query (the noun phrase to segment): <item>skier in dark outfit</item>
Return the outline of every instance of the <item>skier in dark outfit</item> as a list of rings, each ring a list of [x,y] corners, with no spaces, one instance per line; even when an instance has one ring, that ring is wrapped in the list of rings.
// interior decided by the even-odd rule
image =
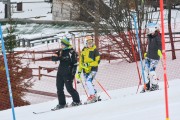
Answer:
[[[162,57],[162,47],[161,38],[161,34],[159,30],[160,29],[158,24],[154,23],[148,23],[146,31],[147,29],[148,44],[148,48],[147,53],[144,54],[145,62],[145,73],[146,90],[143,88],[142,93],[146,91],[147,90],[154,91],[154,90],[158,90],[159,88],[158,82],[158,78],[157,78],[155,70],[161,57]]]
[[[62,49],[57,52],[53,57],[52,55],[52,61],[60,61],[60,63],[58,69],[56,80],[57,92],[59,104],[54,108],[56,109],[60,109],[65,107],[66,105],[66,101],[64,91],[64,83],[65,85],[67,90],[72,97],[73,101],[71,104],[72,106],[76,106],[81,104],[79,95],[77,91],[73,88],[73,80],[76,72],[77,66],[77,55],[76,53],[70,44],[69,40],[68,38],[64,38],[62,39],[61,40],[61,45]]]

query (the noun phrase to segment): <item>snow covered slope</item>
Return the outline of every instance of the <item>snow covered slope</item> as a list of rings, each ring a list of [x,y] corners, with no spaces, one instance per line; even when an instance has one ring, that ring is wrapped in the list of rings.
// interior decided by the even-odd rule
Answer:
[[[69,108],[56,111],[49,112],[37,115],[32,113],[35,111],[35,112],[46,111],[52,108],[57,105],[57,100],[55,100],[39,104],[30,105],[30,106],[19,107],[15,108],[16,116],[17,120],[165,120],[165,112],[164,89],[164,83],[162,82],[161,81],[160,86],[161,90],[151,92],[143,93],[139,93],[137,94],[135,93],[137,88],[135,87],[128,88],[119,90],[109,91],[108,91],[112,98],[112,99],[92,104],[79,106],[77,107]],[[169,81],[169,102],[170,120],[179,120],[180,118],[180,88],[179,90],[180,79],[175,79],[177,80],[173,80]],[[0,116],[1,120],[12,120],[11,109],[8,110],[2,111],[0,112]],[[102,99],[108,99],[107,95],[104,93],[98,93],[101,94]],[[86,96],[81,96],[82,101],[86,101]],[[68,98],[68,103],[70,103],[72,99]]]

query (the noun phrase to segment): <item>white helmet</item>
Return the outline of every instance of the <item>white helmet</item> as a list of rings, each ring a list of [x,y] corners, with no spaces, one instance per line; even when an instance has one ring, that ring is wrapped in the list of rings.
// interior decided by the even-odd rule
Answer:
[[[146,32],[147,34],[151,34],[158,30],[159,32],[160,28],[160,25],[157,23],[158,24],[154,23],[148,23],[146,27]]]
[[[88,47],[88,43],[90,46],[93,46],[93,37],[91,36],[86,36],[84,42],[84,47]]]

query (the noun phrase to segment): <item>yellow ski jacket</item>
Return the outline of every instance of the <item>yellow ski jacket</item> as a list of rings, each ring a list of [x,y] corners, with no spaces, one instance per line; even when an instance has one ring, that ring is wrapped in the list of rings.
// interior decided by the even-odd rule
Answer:
[[[79,67],[78,72],[82,72],[82,69],[84,73],[90,73],[92,71],[96,71],[98,70],[98,66],[100,62],[100,56],[98,50],[97,50],[95,45],[92,46],[94,47],[88,48],[86,47],[82,49],[82,50],[79,60]],[[84,63],[88,63],[88,66],[86,67],[85,68]]]

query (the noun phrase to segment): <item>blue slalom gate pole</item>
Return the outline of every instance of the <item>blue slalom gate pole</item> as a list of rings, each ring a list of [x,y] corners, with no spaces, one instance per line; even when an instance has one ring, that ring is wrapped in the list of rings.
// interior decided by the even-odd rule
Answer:
[[[145,76],[144,72],[144,68],[142,60],[141,48],[140,47],[140,42],[138,34],[137,22],[136,24],[137,20],[136,22],[136,16],[134,12],[133,14],[134,24],[136,33],[136,37],[138,46],[138,50],[140,58],[142,70],[142,75],[144,83],[144,86],[146,90]]]
[[[3,54],[5,67],[6,71],[7,80],[8,84],[9,93],[11,106],[13,118],[13,120],[16,120],[14,106],[12,92],[11,88],[11,84],[10,79],[8,66],[7,61],[5,48],[4,41],[2,33],[1,23],[0,25],[0,37],[2,46],[2,50]]]

